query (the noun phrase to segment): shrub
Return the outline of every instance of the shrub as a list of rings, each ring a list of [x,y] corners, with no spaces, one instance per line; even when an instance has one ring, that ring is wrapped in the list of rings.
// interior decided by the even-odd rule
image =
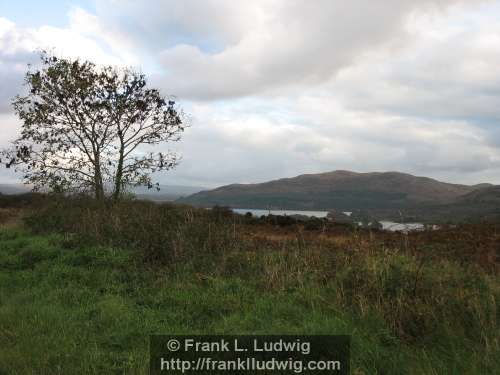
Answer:
[[[24,220],[30,229],[36,233],[59,232],[71,237],[74,244],[87,242],[118,247],[132,247],[140,251],[146,261],[158,264],[167,264],[185,259],[189,257],[195,259],[197,254],[203,254],[203,258],[197,257],[200,261],[216,253],[225,251],[235,246],[235,236],[234,223],[236,216],[221,207],[213,210],[198,209],[166,203],[159,204],[142,201],[126,200],[117,202],[107,201],[101,202],[84,197],[53,199]]]
[[[305,230],[320,230],[324,228],[325,228],[326,224],[325,220],[314,217],[305,222],[304,227]]]

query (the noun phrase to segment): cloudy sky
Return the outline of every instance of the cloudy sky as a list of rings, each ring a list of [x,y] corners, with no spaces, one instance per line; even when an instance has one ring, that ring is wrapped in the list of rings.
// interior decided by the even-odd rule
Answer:
[[[15,137],[20,125],[9,104],[12,97],[20,91],[26,64],[37,59],[34,51],[40,48],[53,49],[58,55],[90,59],[98,63],[136,67],[149,76],[151,84],[161,88],[164,94],[172,94],[191,117],[191,126],[181,143],[169,146],[183,155],[183,160],[176,170],[157,177],[163,183],[210,187],[235,182],[259,182],[281,177],[343,169],[362,172],[396,170],[458,183],[500,182],[500,1],[460,0],[251,0],[129,0],[0,1],[0,148]],[[0,182],[14,182],[16,177],[1,168]]]

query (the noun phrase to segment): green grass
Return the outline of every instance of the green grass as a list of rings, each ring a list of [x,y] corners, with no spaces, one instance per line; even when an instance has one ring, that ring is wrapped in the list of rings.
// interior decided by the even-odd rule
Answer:
[[[236,252],[226,258],[224,266],[215,271],[205,265],[201,269],[187,263],[173,267],[151,267],[144,263],[139,253],[133,250],[74,244],[62,235],[33,235],[22,231],[0,230],[0,374],[134,374],[148,373],[148,334],[216,333],[239,334],[352,334],[352,367],[357,373],[376,374],[486,374],[499,372],[498,329],[498,279],[448,261],[421,267],[415,259],[404,254],[384,252],[350,259],[350,263],[340,264],[341,257],[314,263],[314,257],[269,253],[257,254]],[[417,295],[410,298],[413,288],[417,267],[420,275]],[[307,264],[291,259],[309,259]]]

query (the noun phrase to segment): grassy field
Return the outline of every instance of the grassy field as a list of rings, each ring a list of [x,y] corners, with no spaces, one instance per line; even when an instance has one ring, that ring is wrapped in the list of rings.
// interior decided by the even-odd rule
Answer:
[[[491,374],[500,372],[498,300],[500,296],[497,255],[498,236],[495,225],[460,227],[439,232],[404,235],[352,230],[344,227],[326,226],[308,231],[299,225],[281,227],[268,223],[249,223],[223,213],[133,202],[103,208],[80,202],[62,202],[31,212],[24,210],[25,224],[19,224],[19,211],[4,213],[0,235],[0,374],[147,374],[148,362],[148,335],[162,333],[348,334],[352,336],[352,366],[354,374]]]

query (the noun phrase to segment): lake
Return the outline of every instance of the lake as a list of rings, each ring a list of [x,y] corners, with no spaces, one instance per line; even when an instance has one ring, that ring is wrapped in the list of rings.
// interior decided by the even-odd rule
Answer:
[[[243,215],[249,212],[255,217],[265,216],[270,214],[275,215],[287,216],[296,215],[301,215],[311,217],[323,218],[327,216],[328,211],[313,211],[291,210],[277,210],[255,209],[236,208],[231,210],[237,214],[241,214]],[[382,229],[388,231],[401,231],[403,232],[424,230],[425,228],[424,224],[420,223],[401,223],[383,220],[378,222],[382,225]],[[347,216],[351,216],[352,212],[344,212]]]
[[[383,231],[384,230],[391,231],[404,231],[402,232],[411,231],[417,231],[424,230],[425,228],[424,224],[420,223],[400,223],[389,221],[379,221],[382,226]]]
[[[327,216],[328,211],[312,211],[290,210],[277,210],[255,209],[244,209],[233,208],[232,211],[239,214],[245,214],[249,212],[256,217],[260,217],[264,215],[270,215],[268,214],[286,216],[297,215],[301,215],[311,217],[323,218]]]

